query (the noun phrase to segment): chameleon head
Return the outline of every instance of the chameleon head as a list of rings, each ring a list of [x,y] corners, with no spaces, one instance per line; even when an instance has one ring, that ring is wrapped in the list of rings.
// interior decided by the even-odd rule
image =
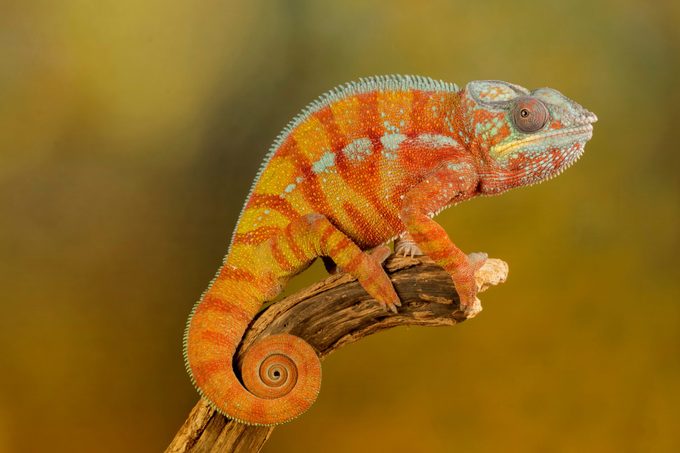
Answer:
[[[497,193],[515,187],[529,185],[554,177],[570,166],[582,155],[586,143],[592,136],[592,124],[598,119],[595,115],[556,90],[542,87],[531,92],[520,86],[500,81],[474,81],[467,85],[463,94],[463,105],[467,112],[470,141],[478,151],[481,192],[490,194]]]

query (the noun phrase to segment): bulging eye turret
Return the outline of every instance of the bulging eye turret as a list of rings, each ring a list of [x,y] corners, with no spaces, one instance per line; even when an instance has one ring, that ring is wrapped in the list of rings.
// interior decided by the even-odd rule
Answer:
[[[524,96],[516,100],[511,113],[513,122],[520,131],[527,133],[533,133],[543,128],[549,120],[550,115],[548,110],[544,103],[534,97]]]

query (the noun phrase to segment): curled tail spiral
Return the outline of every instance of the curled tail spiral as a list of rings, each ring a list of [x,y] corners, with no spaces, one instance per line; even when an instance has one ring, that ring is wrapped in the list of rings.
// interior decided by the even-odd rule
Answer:
[[[184,340],[185,364],[194,384],[202,395],[222,414],[241,423],[256,425],[273,425],[287,422],[302,414],[314,403],[319,392],[321,379],[321,366],[315,351],[306,341],[292,335],[282,334],[269,336],[252,345],[246,352],[240,371],[240,381],[235,370],[234,355],[245,331],[265,299],[257,290],[257,284],[230,285],[228,280],[219,278],[195,306],[187,324]]]

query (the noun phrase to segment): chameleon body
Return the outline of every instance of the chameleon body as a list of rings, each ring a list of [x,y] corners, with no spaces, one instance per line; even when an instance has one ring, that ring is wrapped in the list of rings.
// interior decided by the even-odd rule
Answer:
[[[381,265],[386,249],[371,254],[365,252],[402,235],[451,274],[463,310],[474,310],[476,299],[474,274],[487,258],[482,254],[465,255],[431,217],[448,206],[476,196],[494,194],[552,178],[578,159],[591,135],[595,115],[550,87],[531,91],[502,81],[474,81],[461,90],[453,84],[418,76],[378,76],[337,87],[307,106],[278,136],[260,170],[241,213],[222,267],[192,312],[187,325],[184,344],[187,369],[199,392],[221,413],[242,423],[268,425],[289,421],[308,409],[319,394],[321,367],[313,347],[293,335],[273,335],[251,346],[239,368],[233,365],[235,351],[245,331],[263,303],[277,297],[287,280],[320,256],[333,261],[340,269],[353,275],[376,301],[395,312],[401,302]]]

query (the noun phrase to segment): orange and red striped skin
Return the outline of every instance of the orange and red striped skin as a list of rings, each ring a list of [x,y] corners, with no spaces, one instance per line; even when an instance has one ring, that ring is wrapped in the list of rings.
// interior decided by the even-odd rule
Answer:
[[[443,147],[439,148],[415,144],[387,156],[380,138],[399,130],[407,143],[422,134],[439,134],[446,127],[441,116],[432,113],[454,110],[459,93],[410,90],[398,92],[370,92],[347,98],[316,111],[290,133],[275,152],[251,193],[236,229],[230,252],[220,273],[193,313],[187,344],[187,354],[193,379],[205,397],[231,417],[250,423],[267,424],[286,421],[258,409],[267,404],[261,398],[249,397],[238,381],[225,384],[234,352],[248,324],[264,302],[275,297],[288,279],[305,268],[319,255],[329,255],[341,269],[357,276],[367,290],[380,302],[390,306],[398,304],[399,300],[380,264],[361,251],[385,243],[406,228],[400,215],[403,195],[422,178],[427,166],[436,166],[445,158],[461,151]],[[297,401],[279,401],[278,405],[291,404],[281,412],[292,417],[303,410],[315,394]],[[371,146],[354,156],[341,151],[356,139]],[[329,166],[317,162],[330,152],[333,156]],[[243,399],[242,408],[230,407],[235,399]]]
[[[379,261],[363,251],[381,245],[407,230],[420,249],[451,274],[459,294],[462,307],[470,307],[475,299],[474,273],[483,263],[483,259],[472,260],[452,243],[444,230],[431,217],[449,205],[481,194],[480,175],[486,168],[492,146],[507,139],[512,131],[499,120],[501,114],[472,105],[465,92],[429,80],[423,85],[401,78],[393,80],[372,80],[372,84],[333,92],[300,117],[285,131],[254,185],[240,217],[222,268],[192,313],[185,337],[185,352],[188,370],[197,388],[222,414],[245,423],[270,425],[285,422],[305,411],[314,401],[319,390],[321,369],[315,351],[300,339],[286,334],[267,338],[249,349],[239,375],[249,388],[245,388],[234,371],[233,357],[245,331],[263,303],[277,297],[289,278],[306,268],[319,256],[329,257],[344,271],[354,275],[373,298],[393,310],[400,301]],[[284,375],[296,382],[281,380]]]

